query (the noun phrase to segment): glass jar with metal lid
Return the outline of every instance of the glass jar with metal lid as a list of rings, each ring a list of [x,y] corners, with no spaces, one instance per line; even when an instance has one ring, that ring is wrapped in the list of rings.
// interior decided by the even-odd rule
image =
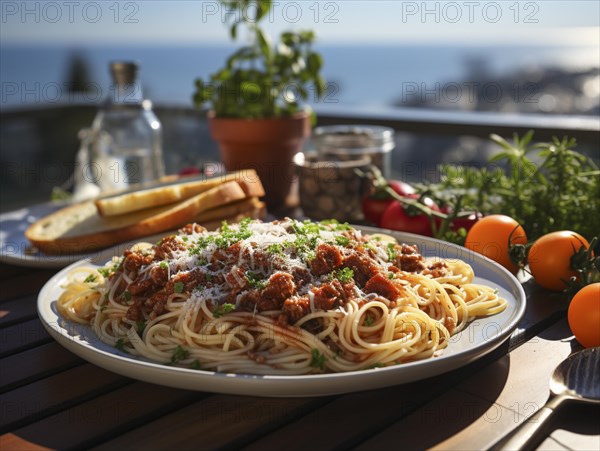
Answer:
[[[389,178],[391,169],[391,151],[395,148],[394,129],[380,126],[358,125],[337,125],[333,126],[325,126],[316,128],[313,133],[313,139],[321,160],[357,160],[368,156],[374,165],[380,169],[385,178]]]

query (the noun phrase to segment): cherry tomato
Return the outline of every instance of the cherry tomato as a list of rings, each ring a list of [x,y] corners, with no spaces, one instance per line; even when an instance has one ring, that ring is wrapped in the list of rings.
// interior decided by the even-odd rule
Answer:
[[[588,241],[576,232],[568,231],[558,231],[546,234],[534,242],[529,251],[528,256],[528,262],[530,270],[536,282],[541,286],[549,290],[556,291],[561,291],[568,287],[565,281],[578,274],[570,268],[570,257],[583,245],[586,250],[589,246]]]
[[[403,205],[399,202],[394,202],[388,206],[381,220],[380,226],[384,228],[418,234],[428,236],[432,236],[431,224],[429,218],[424,214],[413,216],[408,215]]]
[[[370,222],[376,225],[380,225],[381,219],[385,211],[394,200],[384,191],[378,190],[374,195],[366,196],[362,201],[362,208],[365,218]],[[404,182],[395,180],[391,180],[387,183],[395,192],[402,196],[408,196],[415,193],[415,189],[410,185]]]
[[[455,218],[450,225],[450,229],[455,232],[462,228],[463,228],[468,232],[472,228],[474,224],[480,220],[484,216],[478,212],[473,212],[469,216],[460,218]]]
[[[522,244],[527,244],[527,238],[524,229],[511,217],[503,215],[492,215],[484,217],[475,223],[468,232],[466,238],[464,246],[469,249],[479,253],[495,261],[513,273],[517,273],[518,267],[511,262],[509,252],[509,245]]]
[[[579,290],[573,298],[568,309],[568,320],[569,326],[575,337],[580,344],[585,347],[593,347],[600,346],[600,283],[592,283]]]

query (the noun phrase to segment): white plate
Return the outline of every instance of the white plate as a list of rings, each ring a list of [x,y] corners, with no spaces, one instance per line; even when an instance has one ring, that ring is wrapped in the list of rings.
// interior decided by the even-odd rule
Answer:
[[[471,252],[464,248],[433,239],[410,234],[383,231],[394,235],[400,241],[418,244],[422,254],[426,257],[460,258],[472,265],[476,275],[475,282],[487,284],[498,288],[501,296],[509,301],[505,312],[490,317],[476,319],[460,333],[452,337],[448,346],[439,357],[383,368],[353,372],[317,375],[291,376],[264,376],[220,373],[167,366],[125,354],[99,340],[89,327],[66,322],[57,314],[56,301],[67,272],[76,267],[90,265],[102,265],[114,255],[110,250],[97,255],[93,260],[87,259],[76,263],[61,271],[48,281],[38,296],[38,312],[41,320],[47,330],[60,344],[89,362],[119,374],[143,381],[180,388],[211,392],[263,396],[318,396],[352,392],[406,383],[430,377],[456,369],[492,351],[508,338],[522,316],[525,308],[525,294],[521,285],[508,271],[483,256]],[[383,232],[377,229],[362,228],[367,232]]]
[[[27,208],[0,214],[0,262],[20,266],[40,268],[61,268],[87,258],[95,259],[101,255],[106,255],[106,250],[97,251],[88,253],[70,253],[62,255],[48,255],[34,248],[24,235],[25,231],[32,223],[66,205],[59,203],[44,203]],[[146,240],[153,243],[169,233],[163,231],[162,233],[120,244],[110,249],[111,255],[118,255],[133,243]]]
[[[45,268],[60,268],[86,257],[88,255],[74,254],[57,256],[47,255],[38,251],[37,249],[33,247],[24,235],[26,229],[35,221],[51,213],[64,205],[63,204],[46,203],[6,213],[0,214],[0,262],[21,266]]]

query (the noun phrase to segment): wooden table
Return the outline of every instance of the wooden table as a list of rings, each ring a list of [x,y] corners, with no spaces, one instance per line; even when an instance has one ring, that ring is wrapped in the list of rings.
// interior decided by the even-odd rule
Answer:
[[[258,450],[327,449],[489,449],[546,402],[548,395],[548,380],[554,366],[579,347],[571,336],[565,317],[565,302],[563,298],[539,290],[532,281],[524,283],[529,298],[526,313],[511,339],[491,354],[463,368],[444,375],[414,383],[377,390],[344,395],[314,398],[262,398],[194,392],[164,387],[136,381],[109,372],[86,362],[63,348],[45,332],[36,314],[36,298],[41,287],[56,271],[0,265],[0,387],[0,449],[160,449],[254,449]],[[599,407],[571,404],[555,416],[539,449],[600,449]]]

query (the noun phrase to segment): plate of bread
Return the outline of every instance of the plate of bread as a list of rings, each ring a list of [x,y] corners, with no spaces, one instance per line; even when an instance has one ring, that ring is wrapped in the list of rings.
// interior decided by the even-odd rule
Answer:
[[[48,206],[22,210],[3,215],[0,219],[2,233],[0,237],[0,262],[24,266],[45,267],[60,267],[93,255],[103,249],[115,246],[126,246],[143,238],[161,237],[166,233],[188,223],[197,223],[209,229],[216,229],[223,221],[236,222],[245,217],[263,219],[266,213],[265,205],[260,199],[265,193],[259,178],[254,170],[243,170],[212,177],[187,177],[146,186],[141,189],[130,190],[62,207],[54,211]]]

